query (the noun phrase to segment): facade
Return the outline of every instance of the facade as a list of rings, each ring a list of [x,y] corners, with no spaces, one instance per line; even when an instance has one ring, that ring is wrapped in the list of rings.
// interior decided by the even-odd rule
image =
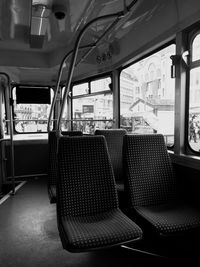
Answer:
[[[174,115],[175,81],[171,77],[171,61],[170,56],[175,53],[175,46],[172,45],[130,66],[122,71],[120,79],[121,83],[120,94],[121,127],[126,126],[129,131],[137,133],[155,132],[159,132],[165,135],[173,135],[174,129]],[[129,83],[125,80],[129,79]]]

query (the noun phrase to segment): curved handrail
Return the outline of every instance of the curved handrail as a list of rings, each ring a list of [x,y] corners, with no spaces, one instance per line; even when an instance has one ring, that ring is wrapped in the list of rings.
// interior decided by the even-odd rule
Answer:
[[[83,27],[78,36],[75,43],[75,48],[73,51],[72,55],[67,79],[62,103],[60,112],[57,124],[56,130],[59,132],[60,130],[60,124],[66,101],[68,95],[70,90],[70,86],[73,72],[78,52],[78,47],[85,32],[93,23],[103,19],[115,18],[118,20],[123,15],[123,11],[118,13],[106,15],[96,18],[95,18],[89,22]]]
[[[71,59],[70,66],[66,83],[65,90],[62,103],[60,112],[57,124],[56,130],[58,133],[59,135],[61,124],[62,116],[64,109],[65,103],[70,90],[70,86],[72,78],[73,72],[75,65],[76,60],[78,52],[78,48],[84,33],[94,22],[105,19],[116,18],[114,22],[110,25],[103,35],[97,40],[96,44],[102,39],[118,21],[128,13],[130,12],[132,7],[138,2],[138,0],[134,0],[128,6],[124,8],[124,11],[121,11],[117,13],[111,14],[106,15],[95,18],[86,24],[80,31],[75,43],[75,48],[73,51],[73,53]]]
[[[50,129],[51,119],[55,105],[59,89],[61,79],[64,65],[65,61],[66,62],[72,53],[74,51],[72,50],[68,52],[64,57],[61,62],[58,73],[58,77],[55,91],[54,96],[51,107],[49,115],[47,127],[47,130],[49,133]],[[92,44],[90,45],[86,45],[79,48],[80,49],[84,49],[89,48],[95,46]]]

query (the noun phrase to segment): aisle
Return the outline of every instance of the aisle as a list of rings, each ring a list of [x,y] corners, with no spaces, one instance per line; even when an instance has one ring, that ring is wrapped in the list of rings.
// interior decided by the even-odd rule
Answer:
[[[47,192],[46,182],[44,178],[29,180],[17,193],[14,197],[8,198],[0,207],[0,266],[5,267],[49,267],[53,266],[66,267],[81,267],[116,266],[143,266],[146,260],[152,259],[156,264],[157,260],[140,253],[136,253],[120,248],[94,252],[84,253],[70,253],[62,249],[62,247],[58,233],[56,221],[56,205],[49,203]]]

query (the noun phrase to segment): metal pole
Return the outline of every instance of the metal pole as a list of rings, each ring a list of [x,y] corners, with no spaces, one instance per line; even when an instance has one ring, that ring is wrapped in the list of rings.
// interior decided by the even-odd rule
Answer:
[[[78,47],[85,32],[93,23],[103,19],[116,18],[118,21],[124,14],[123,12],[119,12],[119,13],[112,14],[99,17],[92,20],[87,24],[83,28],[80,32],[78,36],[75,44],[75,48],[73,51],[73,52],[70,64],[68,75],[66,83],[64,95],[60,113],[57,125],[57,130],[59,133],[60,129],[60,124],[66,101],[67,97],[69,93],[72,76],[78,51]]]
[[[75,48],[73,51],[72,57],[71,59],[70,66],[66,83],[64,95],[62,104],[61,109],[58,120],[56,130],[58,132],[58,136],[59,134],[61,125],[60,127],[60,125],[63,112],[67,97],[69,93],[71,81],[76,60],[78,51],[78,48],[84,33],[93,23],[104,19],[104,20],[113,18],[117,18],[116,19],[111,25],[113,26],[114,25],[123,17],[128,13],[130,12],[132,8],[138,1],[139,0],[134,0],[126,7],[124,7],[124,11],[119,12],[114,14],[110,14],[98,17],[92,20],[85,25],[80,32],[76,40],[75,44]],[[110,26],[106,32],[107,33],[111,28]],[[97,43],[99,40],[95,43],[97,44]],[[105,34],[102,35],[105,36]],[[101,39],[101,38],[102,37],[98,38]]]
[[[7,83],[7,87],[8,89],[9,105],[10,109],[9,110],[9,117],[10,135],[10,145],[11,163],[11,174],[12,186],[12,190],[11,194],[14,195],[15,193],[15,174],[14,157],[14,150],[13,133],[13,119],[12,108],[11,97],[10,78],[8,74],[3,72],[0,72],[0,75],[4,75],[6,77],[8,85]]]
[[[52,116],[56,101],[59,89],[61,79],[63,70],[63,68],[65,61],[69,58],[73,51],[74,50],[72,50],[68,52],[63,59],[60,65],[58,73],[58,77],[57,81],[56,88],[54,95],[53,101],[51,107],[49,116],[48,121],[47,128],[47,132],[51,131],[50,130],[51,120]],[[97,45],[92,44],[90,45],[81,46],[79,49],[82,49],[91,48]]]
[[[109,25],[109,26],[105,31],[98,39],[95,43],[95,46],[93,47],[97,47],[96,46],[103,38],[115,25],[116,24],[119,22],[117,21],[121,18],[117,19]],[[75,65],[76,66],[80,64],[93,50],[93,48],[91,48],[91,49],[87,51]]]
[[[67,120],[63,119],[61,120],[64,121],[70,122],[77,121],[87,121],[91,122],[89,121],[95,122],[99,122],[100,121],[105,122],[109,121],[107,122],[114,122],[114,120],[112,119],[65,119]]]

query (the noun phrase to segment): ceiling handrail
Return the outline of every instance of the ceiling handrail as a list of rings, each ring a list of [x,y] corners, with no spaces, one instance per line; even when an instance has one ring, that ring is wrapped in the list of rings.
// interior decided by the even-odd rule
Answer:
[[[80,43],[83,36],[87,29],[94,23],[101,20],[105,20],[113,18],[116,18],[106,30],[104,34],[96,41],[96,45],[111,29],[117,22],[128,14],[136,3],[139,1],[137,0],[133,0],[128,6],[124,7],[124,11],[121,11],[117,13],[104,15],[93,19],[90,21],[82,28],[77,37],[71,59],[68,75],[66,82],[63,99],[61,106],[61,109],[59,115],[58,121],[56,127],[56,131],[58,132],[58,136],[59,136],[61,128],[62,115],[64,110],[65,103],[70,90],[71,82],[75,65],[76,60]]]
[[[51,106],[48,120],[47,129],[48,133],[50,131],[50,127],[52,119],[51,120],[53,112],[55,105],[59,89],[62,75],[64,67],[65,62],[67,61],[71,54],[72,54],[73,50],[72,50],[68,52],[64,57],[60,65],[58,73],[58,77],[56,87],[54,94],[54,96]],[[89,48],[94,46],[94,44],[89,45],[82,46],[78,49],[84,49]]]

